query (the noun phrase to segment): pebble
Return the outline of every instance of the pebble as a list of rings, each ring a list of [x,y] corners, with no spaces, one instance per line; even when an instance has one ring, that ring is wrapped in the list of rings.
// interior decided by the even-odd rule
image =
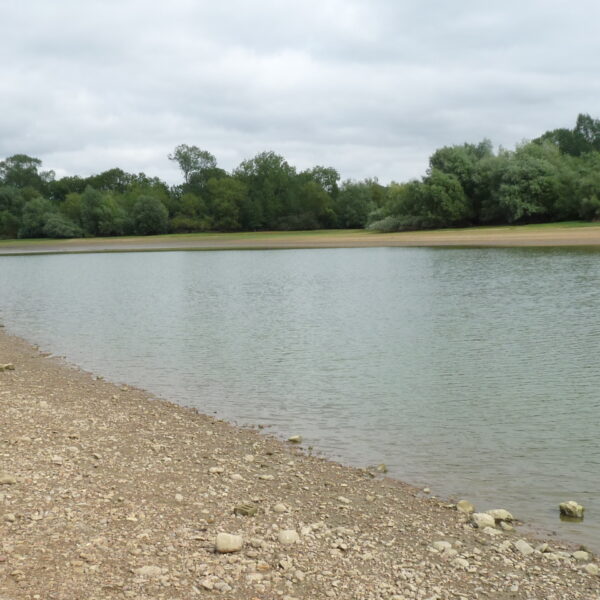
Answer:
[[[209,469],[209,473],[212,474],[220,474],[224,473],[225,469],[222,467],[212,467]]]
[[[281,503],[278,503],[273,506],[273,511],[277,513],[284,513],[288,510],[285,504]]]
[[[244,516],[254,516],[258,513],[258,508],[256,505],[249,503],[246,503],[238,505],[234,508],[234,514]]]
[[[303,439],[301,435],[295,435],[288,438],[288,442],[292,443],[299,444],[301,443]]]
[[[448,550],[452,548],[452,544],[450,542],[444,541],[435,541],[437,542],[433,542],[432,547],[440,552],[443,552]]]
[[[515,548],[524,556],[529,556],[535,552],[532,546],[524,540],[521,539],[514,543]]]
[[[278,540],[281,544],[286,545],[291,545],[299,541],[299,537],[298,533],[294,530],[281,530],[278,535]]]
[[[183,495],[179,493],[175,494],[175,501],[180,503],[181,502],[184,500]]]
[[[237,552],[241,550],[243,546],[243,537],[238,535],[234,535],[225,533],[219,533],[216,537],[215,544],[215,548],[217,552],[222,553],[228,553]]]
[[[12,363],[7,363],[5,364],[0,364],[0,372],[3,371],[11,371],[16,369]]]
[[[144,566],[134,570],[135,573],[140,576],[153,578],[162,575],[163,571],[160,567],[156,566],[148,565],[149,566]]]
[[[596,565],[592,563],[590,563],[583,568],[584,571],[590,575],[596,576],[600,575],[600,568]]]
[[[63,458],[60,456],[57,455],[53,456],[51,460],[52,464],[59,465],[63,465]]]
[[[466,569],[469,567],[469,563],[466,559],[462,558],[458,557],[460,558],[456,558],[452,561],[452,565],[456,567]]]
[[[0,485],[13,485],[17,483],[17,481],[15,477],[7,473],[0,473]]]
[[[386,464],[382,463],[378,465],[375,470],[380,473],[386,473],[388,472],[388,468]]]

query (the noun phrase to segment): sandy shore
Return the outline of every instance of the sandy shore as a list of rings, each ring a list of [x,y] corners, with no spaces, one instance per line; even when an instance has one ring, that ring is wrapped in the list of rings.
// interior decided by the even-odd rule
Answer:
[[[15,370],[0,370],[0,599],[26,599],[219,598],[242,600],[305,599],[471,599],[475,598],[600,599],[599,560],[551,540],[547,548],[518,531],[473,528],[468,517],[443,501],[424,497],[419,490],[389,478],[306,455],[298,446],[277,441],[253,430],[241,429],[151,396],[141,390],[114,385],[39,353],[33,346],[0,330],[0,365],[11,362]],[[220,532],[242,537],[242,549],[229,553],[215,552],[215,539]],[[254,515],[233,514],[236,508]]]
[[[381,234],[357,230],[334,230],[314,232],[278,232],[223,234],[193,234],[187,235],[80,239],[66,240],[41,240],[37,241],[17,240],[0,242],[0,255],[15,254],[125,251],[252,249],[333,248],[358,247],[505,247],[591,246],[600,247],[600,225],[575,227],[557,224],[550,226],[493,227]]]

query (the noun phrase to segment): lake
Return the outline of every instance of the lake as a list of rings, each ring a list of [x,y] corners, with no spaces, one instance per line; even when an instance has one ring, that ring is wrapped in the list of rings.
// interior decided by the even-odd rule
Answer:
[[[469,499],[480,509],[505,508],[524,521],[600,551],[600,252],[589,249],[457,249],[373,248],[312,250],[124,253],[0,257],[0,318],[8,330],[111,380],[141,386],[153,393],[239,424],[264,424],[277,436],[302,435],[306,444],[328,457],[361,467],[386,462],[390,474],[420,486],[428,485],[437,496]],[[560,522],[557,505],[573,498],[587,507],[584,523]]]

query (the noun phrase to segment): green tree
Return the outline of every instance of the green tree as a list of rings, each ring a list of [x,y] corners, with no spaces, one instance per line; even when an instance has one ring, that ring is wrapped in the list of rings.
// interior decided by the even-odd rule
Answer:
[[[17,154],[0,161],[0,180],[3,184],[20,188],[30,187],[40,192],[44,192],[48,183],[54,180],[55,175],[53,171],[41,171],[42,160],[23,154]]]
[[[168,156],[169,160],[175,161],[179,166],[183,174],[185,183],[188,184],[192,175],[203,171],[207,169],[213,169],[217,167],[217,162],[215,157],[209,152],[201,149],[196,146],[190,146],[186,144],[181,144],[175,148],[174,152]]]
[[[141,196],[134,205],[132,214],[135,233],[139,235],[152,235],[166,233],[168,229],[168,210],[160,200],[153,196]]]
[[[18,237],[23,238],[35,238],[46,237],[45,227],[48,217],[55,212],[55,208],[50,201],[40,196],[35,196],[24,205]]]

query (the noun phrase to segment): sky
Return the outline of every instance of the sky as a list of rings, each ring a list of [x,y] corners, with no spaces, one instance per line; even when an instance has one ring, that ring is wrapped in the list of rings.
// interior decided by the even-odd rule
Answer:
[[[600,4],[594,1],[506,0],[502,2],[415,0],[173,0],[158,2],[147,0],[0,0],[0,159],[20,152],[42,159],[44,169],[54,169],[57,175],[91,175],[115,167],[159,177],[171,184],[181,183],[181,173],[167,155],[179,144],[195,145],[216,155],[219,166],[227,170],[265,150],[275,151],[300,170],[319,165],[335,167],[344,180],[377,177],[381,182],[404,181],[425,175],[429,156],[439,147],[490,138],[495,146],[510,148],[549,129],[573,126],[578,112],[600,117]]]

